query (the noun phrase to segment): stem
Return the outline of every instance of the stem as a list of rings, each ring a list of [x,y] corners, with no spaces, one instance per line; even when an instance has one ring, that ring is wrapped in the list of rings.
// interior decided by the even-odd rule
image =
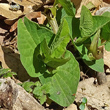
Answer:
[[[53,32],[56,34],[58,30],[58,26],[55,16],[54,18],[48,17],[47,18],[48,20],[50,25],[51,25]]]
[[[95,34],[91,44],[90,47],[90,54],[91,52],[94,58],[95,56],[95,59],[99,59],[102,58],[102,53],[98,48],[98,43],[100,35],[100,30],[98,30],[96,34]]]

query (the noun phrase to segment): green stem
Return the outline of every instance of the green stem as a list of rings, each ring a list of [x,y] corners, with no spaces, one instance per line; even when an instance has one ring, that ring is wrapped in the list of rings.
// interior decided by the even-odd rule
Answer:
[[[91,52],[94,58],[95,56],[95,59],[99,59],[103,57],[102,56],[100,50],[98,48],[98,43],[100,35],[100,30],[98,30],[96,34],[95,34],[91,44],[90,47],[90,54]]]

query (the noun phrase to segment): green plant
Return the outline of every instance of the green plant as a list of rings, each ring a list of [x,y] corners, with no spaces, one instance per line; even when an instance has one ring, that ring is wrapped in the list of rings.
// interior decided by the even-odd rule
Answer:
[[[51,87],[49,83],[45,84],[44,83],[43,87],[39,81],[35,82],[24,82],[21,86],[28,92],[33,94],[34,96],[35,97],[39,100],[42,105],[45,101],[46,101],[48,93],[49,93],[50,89],[50,87]]]
[[[74,46],[79,52],[80,56],[87,65],[92,69],[99,72],[103,72],[104,70],[104,63],[102,58],[102,54],[103,54],[99,47],[99,46],[103,45],[105,45],[101,43],[102,38],[103,39],[107,40],[106,44],[106,48],[110,43],[109,41],[110,40],[105,37],[105,33],[109,35],[109,31],[107,31],[106,32],[106,28],[109,30],[110,17],[106,15],[108,15],[108,13],[101,16],[92,16],[89,10],[84,6],[82,6],[81,15],[80,20],[79,18],[75,18],[75,10],[74,5],[69,1],[71,0],[56,0],[53,6],[53,8],[47,10],[51,10],[51,13],[47,14],[47,17],[50,24],[53,30],[49,30],[48,28],[40,26],[34,22],[31,21],[26,18],[24,18],[24,23],[21,18],[18,23],[18,47],[20,54],[20,58],[23,65],[31,77],[39,77],[42,86],[44,86],[44,90],[49,85],[50,90],[48,91],[46,95],[51,99],[57,103],[62,106],[68,106],[73,102],[75,98],[74,94],[76,93],[79,80],[80,72],[79,65],[77,61],[72,53],[66,49],[66,47],[70,40]],[[64,7],[62,8],[58,8],[57,5],[59,3]],[[38,95],[37,90],[34,90],[34,94]],[[74,40],[77,36],[77,40],[75,42]],[[51,17],[51,14],[55,15],[53,16],[55,17]],[[43,91],[42,89],[39,90]],[[41,88],[43,87],[38,87]]]
[[[79,107],[81,109],[79,110],[84,110],[85,108],[86,103],[87,105],[87,98],[83,97],[82,102]]]
[[[14,72],[13,71],[12,73],[10,69],[6,69],[2,68],[0,70],[0,77],[5,77],[3,78],[12,77],[14,75],[18,75]]]

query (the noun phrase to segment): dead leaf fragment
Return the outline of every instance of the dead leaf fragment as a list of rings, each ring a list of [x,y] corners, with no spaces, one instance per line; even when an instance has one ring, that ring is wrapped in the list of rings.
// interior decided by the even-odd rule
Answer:
[[[37,12],[33,12],[26,14],[26,17],[31,20],[32,18],[36,18],[41,17],[41,11]]]
[[[46,18],[42,13],[41,15],[41,11],[37,12],[32,12],[25,15],[27,18],[31,20],[36,18],[39,24],[43,24]],[[17,21],[11,26],[10,31],[11,32],[15,31],[17,29],[17,25],[18,21]]]
[[[91,2],[95,7],[98,7],[100,4],[101,6],[102,0],[71,0],[74,4],[76,8],[77,13],[76,11],[76,17],[80,17],[81,9],[83,5],[85,6],[89,3]]]
[[[42,0],[11,0],[11,3],[12,2],[13,2],[22,6],[23,6],[24,10],[23,13],[26,14],[33,11],[33,7],[36,7],[36,10],[43,5],[43,4]],[[10,1],[10,0],[7,0],[9,1]]]
[[[17,28],[18,21],[17,21],[11,26],[10,31],[11,32],[15,31]]]
[[[110,3],[110,0],[103,0],[104,2],[109,3]]]
[[[4,39],[6,36],[8,32],[9,31],[0,27],[0,46],[2,44]],[[0,23],[1,23],[1,22],[0,21]]]
[[[45,17],[42,13],[40,18],[39,16],[37,19],[39,24],[44,24],[45,19],[46,21],[46,15]]]
[[[41,11],[37,12],[32,12],[26,15],[27,18],[31,20],[34,18],[36,18],[39,24],[43,24],[46,19],[46,15],[45,17],[42,13],[41,15]]]
[[[9,10],[10,6],[9,4],[4,3],[0,3],[0,15],[6,18],[13,19],[15,19],[24,14],[22,12],[21,10],[15,11],[13,11]]]

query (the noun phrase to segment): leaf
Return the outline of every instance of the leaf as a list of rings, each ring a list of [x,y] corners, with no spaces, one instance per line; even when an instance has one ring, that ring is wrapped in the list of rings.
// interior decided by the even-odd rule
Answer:
[[[46,100],[47,99],[46,95],[42,95],[40,98],[39,96],[40,102],[42,105]]]
[[[59,8],[58,10],[57,8],[56,14],[56,18],[58,25],[60,25],[63,19],[68,16],[64,9],[65,8]],[[67,20],[67,22],[68,22],[68,21]]]
[[[102,16],[110,17],[110,12],[108,11],[107,11],[103,13]],[[107,7],[106,6],[106,8],[107,8]],[[104,11],[105,11],[105,10],[104,9]]]
[[[76,45],[78,52],[79,50],[80,55],[85,63],[87,65],[92,69],[98,72],[104,72],[104,63],[103,59],[95,60],[93,60],[89,59],[88,55],[88,51],[86,47],[82,44],[83,45],[78,46]]]
[[[41,51],[43,52],[39,52],[44,55],[43,58],[44,56],[43,61],[43,62],[49,66],[49,67],[56,68],[59,66],[63,65],[64,64],[70,60],[70,58],[68,58],[64,59],[63,57],[59,58],[54,57],[53,59],[51,55],[51,50],[48,46],[46,42],[46,39],[43,39],[45,40],[41,42],[40,47],[41,45]],[[60,52],[60,51],[59,50],[59,52]]]
[[[37,58],[36,53],[35,53],[36,51],[35,50],[38,44],[42,41],[43,41],[44,38],[46,38],[48,44],[50,41],[54,36],[54,34],[50,31],[47,29],[43,27],[37,26],[39,25],[31,21],[26,18],[24,18],[24,22],[20,19],[18,23],[18,47],[20,54],[20,58],[23,65],[27,71],[30,76],[33,77],[37,77],[43,74],[41,73],[44,73],[45,69],[45,65],[41,62],[39,58]]]
[[[50,83],[46,83],[48,84],[44,84],[43,86],[38,86],[34,88],[33,93],[37,99],[39,99],[41,104],[43,104],[46,100],[47,99],[46,94],[48,94],[50,92],[51,84]]]
[[[80,33],[79,26],[80,22],[79,18],[76,18],[72,16],[68,16],[65,11],[64,8],[61,8],[57,10],[56,19],[58,24],[62,24],[60,23],[64,20],[62,19],[66,19],[66,20],[68,23],[69,29],[69,33],[71,37],[71,39],[75,39],[73,38],[81,36]]]
[[[35,84],[35,86],[41,86],[41,83],[38,81],[36,81]]]
[[[43,5],[43,1],[39,0],[35,1],[24,0],[20,1],[22,0],[14,0],[13,2],[20,5],[24,7],[23,13],[26,14],[30,12],[32,12],[32,10],[36,10]]]
[[[101,28],[105,25],[110,22],[110,18],[105,16],[93,16],[94,25],[93,30],[94,28],[94,32],[95,32]]]
[[[45,85],[41,86],[41,90],[42,90],[44,94],[48,94],[50,91],[51,87],[51,83],[46,83],[48,84],[43,84]]]
[[[3,75],[4,78],[11,77],[14,75],[18,75],[14,72],[9,72]]]
[[[106,50],[109,51],[110,51],[110,42],[106,42],[105,47]]]
[[[6,3],[0,3],[0,8],[1,12],[0,10],[0,15],[6,18],[13,20],[18,19],[18,17],[24,15],[21,10],[16,11],[12,11],[8,8],[10,8],[10,5]]]
[[[31,91],[32,93],[32,88],[31,87],[35,85],[34,82],[24,82],[22,85],[22,86],[26,91],[30,93]]]
[[[77,8],[77,11],[75,15],[77,18],[80,18],[81,8],[83,6],[89,7],[87,6],[91,3],[96,7],[100,6],[102,2],[103,1],[97,0],[98,1],[94,0],[77,0],[79,1],[75,0],[70,0],[74,3],[76,10]]]
[[[64,60],[63,55],[66,50],[66,47],[70,39],[68,24],[66,20],[64,19],[62,23],[59,28],[58,32],[50,45],[50,49],[48,46],[45,39],[44,40],[40,45],[41,51],[40,53],[43,59],[43,62],[49,66],[49,67],[56,68],[59,66],[63,65],[64,64],[71,59],[69,58],[65,59]],[[42,56],[43,55],[45,56]]]
[[[75,16],[75,11],[76,11],[74,6],[72,2],[70,1],[72,0],[56,0],[54,5],[58,3],[60,3],[63,7],[66,12],[69,16]]]
[[[5,74],[9,72],[11,70],[9,69],[0,69],[0,76]]]
[[[60,23],[64,20],[62,19],[66,19],[66,20],[68,23],[69,29],[69,31],[71,38],[75,39],[73,38],[81,36],[80,33],[79,26],[79,22],[80,24],[79,18],[76,18],[72,16],[68,16],[65,11],[64,8],[61,8],[57,10],[56,19],[58,24],[62,24]]]
[[[53,16],[54,15],[56,18],[56,12],[57,8],[54,6],[48,9],[52,10],[51,11]]]
[[[95,8],[95,5],[91,2],[87,2],[89,3],[85,6],[89,9],[91,9]]]
[[[53,73],[54,73],[56,74],[51,74],[47,73],[42,76],[39,77],[42,84],[46,84],[46,83],[50,82],[52,86],[49,94],[50,94],[49,98],[58,103],[59,105],[64,106],[68,106],[72,103],[74,102],[75,96],[72,95],[76,93],[76,92],[79,80],[80,74],[79,74],[80,72],[78,63],[72,54],[72,52],[71,54],[68,50],[65,54],[65,57],[63,58],[67,58],[69,57],[72,59],[70,60],[66,63],[64,65],[60,66],[53,71]]]
[[[70,40],[69,29],[67,21],[66,22],[65,18],[60,26],[58,31],[51,45],[50,44],[51,54],[52,52],[51,57],[55,58],[53,57],[60,58],[66,50],[66,47]]]
[[[35,87],[33,91],[33,93],[36,97],[40,97],[44,94],[43,93],[41,89],[41,86],[37,86],[39,87]]]
[[[37,12],[31,12],[25,15],[29,20],[31,20],[37,18],[37,20],[39,24],[43,24],[46,18],[42,13],[41,15],[41,11]],[[18,20],[11,26],[10,31],[11,32],[15,31],[17,28],[17,26]],[[6,24],[6,19],[5,22]],[[8,20],[7,21],[8,23]]]
[[[40,54],[44,54],[45,57],[51,55],[51,50],[48,46],[47,41],[46,43],[46,39],[44,39],[40,44],[40,46],[41,50],[39,51],[41,51]]]
[[[85,105],[87,102],[87,98],[83,97],[82,102],[79,107],[81,110],[84,110],[85,109]]]
[[[11,77],[14,75],[18,75],[14,72],[10,72],[12,71],[9,69],[7,69],[3,68],[5,69],[0,69],[0,77],[3,76],[4,78]]]
[[[84,6],[82,6],[81,12],[80,25],[81,35],[82,37],[86,37],[90,36],[93,31],[93,19],[91,14],[89,10]]]
[[[45,37],[48,44],[49,43],[52,42],[49,40],[52,40],[54,38],[55,34],[52,34],[54,33],[45,27],[41,27],[37,24],[36,23],[29,20],[25,17],[24,22],[25,25],[27,30],[30,34],[32,38],[36,44],[37,45],[43,41]]]
[[[79,25],[80,21],[79,18],[71,17],[65,17],[66,21],[67,20],[70,32],[70,34],[73,40],[76,36],[77,37],[81,36],[81,33],[79,29]]]
[[[82,19],[80,21],[81,35],[83,36],[81,36],[77,39],[75,43],[78,44],[80,44],[81,45],[84,41],[90,37],[98,30],[108,23],[110,22],[110,21],[109,17],[103,16],[93,16],[89,14],[89,12],[85,14],[85,12],[84,11],[85,9],[86,12],[87,10],[90,11],[85,7],[83,5],[84,9],[83,11],[83,7],[82,9],[83,13],[82,15]],[[88,19],[89,18],[90,19],[93,21],[89,21]],[[87,15],[88,17],[88,18],[87,19]]]
[[[79,106],[80,110],[84,110],[85,108],[85,104],[83,103]]]
[[[110,41],[110,36],[109,38],[110,34],[110,22],[107,24],[102,28],[101,37],[102,38],[105,40]]]
[[[110,22],[108,23],[104,26],[102,28],[101,34],[101,38],[106,39],[104,40],[110,41],[110,36],[109,38],[110,32]],[[110,18],[110,12],[105,12],[105,14],[104,12],[102,16],[105,16]]]
[[[69,58],[65,58],[67,59],[61,58],[54,58],[48,57],[45,59],[47,62],[44,61],[49,67],[56,68],[59,66],[60,66],[66,63],[71,59]]]
[[[83,97],[82,103],[83,102],[85,105],[87,102],[87,98]]]

